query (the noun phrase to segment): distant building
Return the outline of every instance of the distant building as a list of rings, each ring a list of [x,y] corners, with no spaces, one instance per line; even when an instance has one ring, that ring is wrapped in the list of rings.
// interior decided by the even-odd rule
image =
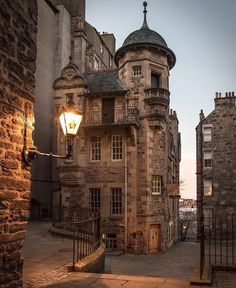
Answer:
[[[146,19],[146,4],[144,10],[144,21],[142,27],[128,36],[121,47],[116,51],[114,59],[118,69],[112,69],[114,65],[104,67],[104,62],[95,63],[97,55],[105,55],[104,46],[108,47],[113,46],[112,37],[105,34],[96,36],[101,44],[93,46],[101,49],[92,56],[94,66],[90,65],[90,57],[84,57],[90,53],[88,43],[85,39],[86,27],[79,17],[74,31],[74,43],[72,56],[73,60],[64,69],[54,85],[56,90],[55,99],[56,110],[72,100],[84,116],[79,133],[79,140],[74,147],[73,157],[67,161],[58,160],[59,183],[61,188],[54,196],[54,201],[68,207],[80,207],[101,211],[101,227],[108,249],[116,249],[138,253],[150,253],[167,250],[178,238],[179,185],[180,137],[176,112],[169,109],[170,98],[169,85],[169,73],[175,64],[175,56],[166,43],[162,36],[148,27]],[[66,146],[60,129],[58,129],[58,152],[65,153]],[[65,80],[71,77],[74,88],[65,87]],[[78,53],[83,47],[87,47],[84,52]],[[114,50],[110,47],[108,52]]]
[[[186,199],[183,198],[179,199],[179,207],[182,208],[195,208],[197,203],[195,199]]]
[[[236,213],[236,128],[236,98],[233,92],[227,92],[223,97],[221,93],[216,93],[215,102],[215,108],[206,118],[201,110],[200,121],[196,129],[197,135],[197,198],[199,206],[202,202],[204,215],[211,218],[216,214],[220,215],[226,213]]]

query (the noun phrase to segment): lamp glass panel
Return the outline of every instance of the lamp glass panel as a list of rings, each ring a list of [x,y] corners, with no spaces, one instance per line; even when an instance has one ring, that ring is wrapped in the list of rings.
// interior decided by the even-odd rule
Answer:
[[[60,116],[59,118],[62,129],[65,136],[69,134],[70,135],[76,135],[80,125],[82,119],[82,115],[73,113],[71,112],[63,112]]]

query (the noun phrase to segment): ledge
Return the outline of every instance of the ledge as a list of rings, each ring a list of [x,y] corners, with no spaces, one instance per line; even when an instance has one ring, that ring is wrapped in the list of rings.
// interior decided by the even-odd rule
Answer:
[[[98,249],[93,253],[83,259],[76,262],[74,268],[73,266],[69,266],[68,269],[69,272],[73,271],[76,272],[103,272],[104,268],[105,258],[105,245],[102,241]]]

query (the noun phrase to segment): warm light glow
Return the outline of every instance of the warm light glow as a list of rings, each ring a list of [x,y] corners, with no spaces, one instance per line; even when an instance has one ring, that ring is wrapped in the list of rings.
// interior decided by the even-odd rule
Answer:
[[[62,129],[65,136],[76,136],[78,130],[82,119],[82,115],[77,113],[71,112],[63,112],[60,116],[59,118]]]

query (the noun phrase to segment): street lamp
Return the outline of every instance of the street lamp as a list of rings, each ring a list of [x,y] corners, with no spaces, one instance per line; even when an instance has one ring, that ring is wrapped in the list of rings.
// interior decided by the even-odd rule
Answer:
[[[82,120],[82,114],[77,111],[72,107],[74,106],[70,106],[67,108],[63,108],[59,117],[59,121],[66,140],[67,146],[67,151],[65,156],[53,154],[54,153],[44,153],[39,151],[37,147],[33,147],[27,148],[27,111],[26,109],[25,114],[24,139],[24,143],[22,155],[23,155],[23,159],[26,165],[30,166],[32,161],[40,155],[43,156],[54,157],[52,158],[69,159],[72,155],[72,148],[74,143],[76,142],[77,134],[80,124]]]

